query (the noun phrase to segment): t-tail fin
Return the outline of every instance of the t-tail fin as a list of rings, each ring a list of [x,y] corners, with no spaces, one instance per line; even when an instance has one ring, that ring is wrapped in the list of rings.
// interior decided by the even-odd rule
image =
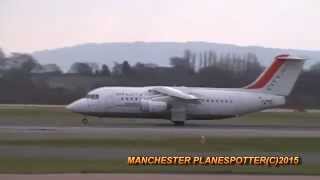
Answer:
[[[255,81],[244,88],[247,89],[258,91],[271,94],[284,96],[288,96],[292,90],[295,83],[303,67],[304,62],[305,58],[296,57],[285,54],[281,55],[275,57],[275,59],[271,65],[271,66],[266,69]]]

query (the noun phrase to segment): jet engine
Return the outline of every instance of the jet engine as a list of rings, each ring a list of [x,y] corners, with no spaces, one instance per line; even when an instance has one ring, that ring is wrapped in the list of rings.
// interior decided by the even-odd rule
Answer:
[[[166,102],[159,101],[145,100],[141,100],[141,110],[145,112],[162,112],[167,110],[168,108],[168,106]]]

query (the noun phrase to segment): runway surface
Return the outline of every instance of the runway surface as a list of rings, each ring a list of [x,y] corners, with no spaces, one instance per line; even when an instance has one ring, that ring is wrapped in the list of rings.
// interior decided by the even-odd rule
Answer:
[[[61,127],[29,126],[0,126],[0,135],[8,135],[5,137],[16,136],[21,138],[34,136],[39,137],[43,136],[50,137],[66,137],[70,136],[77,137],[86,137],[121,138],[125,138],[164,137],[168,136],[171,137],[196,137],[200,136],[217,137],[320,137],[320,128],[292,127],[283,127],[259,125],[252,126],[238,125],[220,125],[205,127],[207,126],[198,126],[176,127],[168,125],[169,126],[138,126],[130,127],[122,125],[121,126],[87,127],[83,126],[73,127]]]
[[[231,138],[243,137],[320,137],[320,127],[314,127],[281,126],[267,125],[228,125],[224,124],[216,125],[208,125],[203,124],[191,125],[190,124],[185,127],[176,127],[169,124],[141,124],[137,125],[115,124],[117,125],[104,126],[100,127],[96,126],[70,126],[66,127],[42,126],[0,126],[0,140],[21,140],[25,139],[29,140],[72,139],[130,139],[138,140],[145,139],[151,140],[155,139],[186,138],[200,138],[201,136],[212,137],[233,137]],[[292,155],[299,156],[303,159],[303,163],[307,165],[317,165],[320,160],[320,156],[319,152],[296,152],[293,150],[289,152],[274,151],[270,152],[226,152],[222,151],[198,152],[176,151],[167,147],[160,148],[149,146],[144,148],[132,146],[128,147],[114,146],[54,146],[56,145],[44,146],[33,144],[29,145],[9,144],[3,143],[0,147],[0,151],[3,157],[39,159],[47,158],[69,160],[121,160],[126,161],[127,157],[133,154],[137,156],[157,156],[161,155],[166,156],[172,156],[176,155],[187,156],[194,156],[227,155],[259,155],[263,156],[268,155],[276,156]],[[222,179],[226,179],[233,178],[241,179],[271,178],[268,176],[263,176],[255,177],[243,175],[222,175],[209,175],[203,176],[193,175],[192,179],[196,178],[208,179],[214,177]],[[155,177],[170,179],[186,179],[185,176],[177,175],[169,175],[165,177],[162,175],[156,175]],[[97,177],[97,179],[109,179],[126,177],[132,179],[131,175],[125,176],[114,177],[108,174]],[[52,177],[44,178],[61,179],[70,179],[70,177],[59,175],[52,175]],[[36,179],[41,176],[27,176],[22,179]],[[89,177],[79,174],[79,179],[84,177],[92,179],[96,177]],[[293,176],[279,176],[280,179],[284,177],[292,179]],[[19,179],[20,177],[9,177],[5,178],[14,178]],[[273,179],[278,176],[271,176]]]
[[[285,127],[258,125],[251,126],[239,125],[219,125],[213,126],[197,125],[195,126],[189,125],[185,127],[175,127],[171,125],[154,125],[149,124],[145,125],[134,126],[122,125],[115,125],[100,127],[88,127],[84,126],[72,127],[22,126],[0,126],[0,140],[5,140],[16,139],[20,140],[24,139],[33,140],[42,139],[46,140],[53,139],[76,139],[80,138],[85,139],[131,139],[138,140],[145,139],[180,138],[200,138],[201,136],[210,137],[233,137],[231,138],[243,137],[320,137],[320,128],[313,128]],[[160,149],[147,147],[142,150],[133,146],[129,151],[125,148],[111,146],[107,148],[103,147],[53,147],[55,146],[46,147],[30,145],[19,146],[11,145],[0,145],[0,151],[3,155],[13,157],[18,157],[22,156],[26,158],[40,157],[45,158],[45,157],[71,159],[124,159],[131,154],[140,155],[176,155],[177,152],[166,149]],[[298,155],[303,157],[305,163],[310,164],[317,164],[320,160],[319,152],[303,152],[298,153],[290,152],[286,153],[280,152],[262,152],[258,155]],[[206,156],[214,153],[217,155],[226,155],[226,152],[179,152],[179,155],[187,155]],[[247,155],[251,152],[242,152],[234,153],[233,151],[232,155]],[[257,155],[256,151],[254,154]]]

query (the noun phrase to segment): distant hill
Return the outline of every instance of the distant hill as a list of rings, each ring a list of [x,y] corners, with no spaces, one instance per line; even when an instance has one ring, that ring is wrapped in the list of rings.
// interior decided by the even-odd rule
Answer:
[[[308,57],[312,61],[308,61],[307,66],[320,60],[320,51],[299,50],[291,49],[285,49],[269,48],[254,46],[240,46],[228,44],[224,44],[204,42],[187,42],[183,43],[171,42],[136,42],[132,43],[90,43],[68,47],[34,52],[32,55],[42,64],[49,64],[56,63],[64,70],[68,70],[71,64],[77,61],[86,62],[96,62],[100,64],[106,64],[113,67],[114,62],[121,62],[126,60],[133,64],[137,62],[154,63],[165,66],[169,65],[169,58],[173,56],[183,56],[184,50],[188,49],[194,52],[201,52],[209,50],[214,50],[218,53],[231,53],[244,54],[250,52],[252,52],[256,54],[259,60],[263,65],[267,65],[271,62],[273,57],[282,53],[290,53],[290,54]]]

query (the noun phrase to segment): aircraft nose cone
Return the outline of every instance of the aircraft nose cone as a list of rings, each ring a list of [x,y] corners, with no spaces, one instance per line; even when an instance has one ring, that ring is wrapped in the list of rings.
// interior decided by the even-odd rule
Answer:
[[[66,106],[66,110],[67,109],[73,112],[82,113],[86,112],[88,109],[87,104],[84,99],[80,99],[80,100],[75,101],[70,104]]]
[[[77,101],[76,101],[74,102],[73,102],[65,107],[67,108],[67,109],[71,111],[75,112],[77,108],[76,109],[77,105]]]
[[[67,109],[71,111],[74,111],[75,109],[75,103],[74,102],[66,106],[66,110]]]

